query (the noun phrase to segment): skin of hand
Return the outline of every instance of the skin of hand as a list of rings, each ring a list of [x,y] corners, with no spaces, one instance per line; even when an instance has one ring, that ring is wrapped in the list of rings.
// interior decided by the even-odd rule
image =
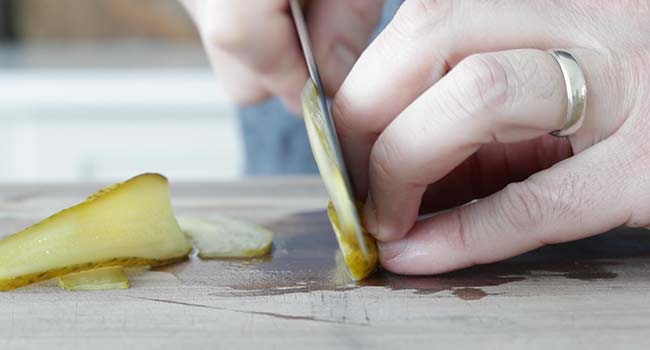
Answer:
[[[290,13],[288,0],[181,0],[195,23],[214,69],[224,85],[226,91],[237,103],[245,105],[260,102],[272,96],[278,96],[289,109],[296,113],[300,112],[299,96],[308,76],[302,52]],[[326,90],[331,96],[338,88],[360,54],[367,45],[369,37],[380,18],[383,0],[311,0],[306,2],[305,12],[314,52]]]
[[[650,226],[650,20],[650,1],[623,1],[415,0],[404,3],[391,23],[364,52],[333,99],[333,114],[349,169],[359,198],[367,197],[364,213],[366,228],[379,239],[381,264],[390,271],[407,274],[432,274],[498,261],[546,245],[584,238],[623,225],[638,227]],[[588,91],[584,125],[576,133],[566,138],[551,137],[548,133],[561,128],[567,118],[567,92],[560,66],[546,50],[565,49],[576,57],[584,73]],[[440,212],[418,220],[418,214]]]

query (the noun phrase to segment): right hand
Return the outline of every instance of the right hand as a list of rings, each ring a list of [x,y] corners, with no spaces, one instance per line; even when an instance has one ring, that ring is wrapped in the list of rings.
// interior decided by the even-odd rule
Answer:
[[[618,1],[615,6],[598,6],[594,0],[571,0],[559,2],[463,0],[406,1],[380,36],[364,52],[332,102],[332,112],[358,198],[367,197],[364,213],[365,226],[379,241],[381,266],[393,272],[409,274],[433,274],[498,261],[547,245],[581,239],[621,226],[644,227],[650,226],[650,38],[650,1]],[[576,59],[584,75],[587,92],[583,126],[569,137],[554,137],[547,134],[564,127],[569,105],[564,71],[547,50],[568,50]],[[420,219],[419,214],[436,214]]]
[[[259,102],[276,95],[293,112],[300,113],[299,95],[308,77],[303,55],[289,10],[289,0],[240,0],[236,1],[222,0],[181,0],[195,22],[211,63],[229,95],[239,104],[245,105]],[[366,45],[369,37],[380,18],[383,1],[373,0],[309,0],[306,12],[315,58],[318,63],[327,94],[332,95],[339,87]]]

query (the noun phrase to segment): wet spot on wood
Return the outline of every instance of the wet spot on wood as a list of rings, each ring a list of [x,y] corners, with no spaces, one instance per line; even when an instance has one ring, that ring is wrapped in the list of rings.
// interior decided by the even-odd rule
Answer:
[[[452,294],[461,299],[468,301],[478,300],[483,298],[488,295],[485,291],[479,288],[459,288],[453,290]]]
[[[563,278],[588,282],[616,278],[617,274],[610,269],[617,264],[611,259],[636,256],[650,256],[650,234],[636,230],[623,230],[581,241],[545,247],[524,255],[501,262],[433,276],[400,276],[381,269],[369,278],[360,282],[350,280],[345,270],[338,266],[335,258],[338,248],[325,212],[319,211],[290,216],[275,222],[265,223],[275,232],[273,254],[260,259],[236,260],[198,260],[166,266],[158,269],[174,274],[182,283],[218,287],[212,295],[225,296],[250,297],[326,291],[348,291],[363,287],[377,287],[400,291],[411,291],[413,295],[431,295],[445,291],[479,299],[479,293],[473,289],[481,290],[490,295],[490,288],[527,279],[534,283],[542,283],[549,278]],[[211,264],[210,268],[198,268],[199,264]]]

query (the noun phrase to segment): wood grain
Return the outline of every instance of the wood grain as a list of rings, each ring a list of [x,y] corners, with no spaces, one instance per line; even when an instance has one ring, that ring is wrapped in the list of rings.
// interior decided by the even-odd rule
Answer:
[[[103,292],[64,292],[50,282],[0,294],[0,349],[177,349],[182,348],[205,349],[310,348],[337,349],[382,348],[400,349],[439,348],[535,349],[580,348],[599,349],[644,348],[650,329],[650,237],[645,230],[622,229],[584,241],[544,248],[504,262],[439,276],[407,277],[381,272],[355,285],[337,265],[336,245],[324,211],[326,198],[318,179],[308,178],[250,180],[234,183],[172,184],[173,200],[177,216],[208,217],[212,215],[228,215],[268,225],[276,234],[272,255],[258,260],[203,261],[195,259],[151,271],[131,271],[132,286],[130,290]],[[0,236],[7,235],[85,197],[100,186],[91,184],[48,186],[0,186]]]

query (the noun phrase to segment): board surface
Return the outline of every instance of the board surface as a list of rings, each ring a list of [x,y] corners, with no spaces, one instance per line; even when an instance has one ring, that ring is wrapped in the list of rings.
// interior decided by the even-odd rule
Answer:
[[[513,349],[586,348],[594,349],[645,348],[650,330],[650,231],[621,229],[587,240],[544,248],[508,261],[439,276],[407,277],[381,272],[358,284],[349,280],[336,258],[337,246],[325,213],[326,195],[318,178],[255,179],[233,183],[172,184],[172,199],[177,216],[205,217],[227,215],[266,225],[276,233],[272,255],[254,260],[203,261],[196,259],[150,271],[131,272],[132,289],[100,292],[68,292],[58,289],[52,281],[0,294],[0,349],[178,349],[182,348],[205,349],[315,348],[340,349],[381,348],[401,349],[436,348],[450,349],[463,348]],[[14,232],[82,199],[102,185],[73,185],[41,186],[20,185],[0,187],[0,238]]]

